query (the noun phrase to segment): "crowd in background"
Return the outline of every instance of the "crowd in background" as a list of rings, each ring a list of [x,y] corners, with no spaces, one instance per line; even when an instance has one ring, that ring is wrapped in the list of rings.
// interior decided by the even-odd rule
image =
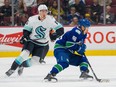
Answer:
[[[58,20],[58,0],[0,0],[0,26],[11,26],[12,22],[11,20],[12,18],[12,5],[11,1],[13,1],[14,7],[14,26],[23,26],[27,21],[30,16],[38,14],[38,12],[37,8],[40,3],[43,3],[47,5],[49,9],[49,14],[53,16],[54,16],[55,19]],[[66,0],[60,0],[60,22],[64,25],[69,25],[73,26],[77,25],[78,20],[82,18],[86,18],[90,20],[92,24],[102,24],[104,19],[103,6],[104,2],[103,2],[104,0]],[[112,11],[112,0],[106,0],[104,1],[106,1],[106,23],[109,24],[116,24],[116,12]],[[89,2],[90,1],[92,2]]]

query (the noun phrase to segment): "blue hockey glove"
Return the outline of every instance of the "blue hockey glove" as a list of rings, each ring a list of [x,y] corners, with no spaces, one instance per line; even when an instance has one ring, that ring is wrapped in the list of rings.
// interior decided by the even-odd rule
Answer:
[[[86,46],[87,45],[83,44],[81,45],[80,45],[77,51],[79,54],[83,55],[85,51],[86,47]]]

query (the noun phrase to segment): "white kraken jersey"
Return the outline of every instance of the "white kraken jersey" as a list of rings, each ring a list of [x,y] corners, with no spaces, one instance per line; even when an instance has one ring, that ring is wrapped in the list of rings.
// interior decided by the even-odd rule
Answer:
[[[47,43],[49,40],[49,32],[51,29],[56,30],[62,27],[63,27],[60,23],[56,22],[54,18],[51,16],[47,15],[45,19],[42,21],[41,22],[38,18],[38,15],[36,15],[31,17],[30,17],[27,23],[25,24],[24,29],[25,30],[30,31],[31,32],[30,36],[30,40],[31,39],[34,41],[38,42],[39,45],[45,45],[49,44]]]

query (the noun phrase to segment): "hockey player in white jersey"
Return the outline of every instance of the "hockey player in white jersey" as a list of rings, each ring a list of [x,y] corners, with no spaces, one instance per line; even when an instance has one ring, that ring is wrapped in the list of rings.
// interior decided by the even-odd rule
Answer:
[[[18,72],[19,75],[22,74],[23,68],[25,67],[29,67],[31,66],[30,63],[38,62],[45,57],[48,51],[49,47],[49,36],[50,38],[50,39],[54,41],[55,40],[59,37],[64,33],[64,29],[62,25],[56,21],[55,20],[52,16],[48,15],[47,16],[48,10],[48,9],[46,5],[42,4],[40,6],[39,4],[38,11],[38,15],[37,15],[30,17],[24,27],[23,32],[23,36],[21,40],[19,41],[24,45],[21,53],[16,59],[15,59],[10,68],[5,74],[8,76],[12,75],[14,72],[18,67],[20,68]],[[52,33],[49,32],[53,29],[56,32]],[[32,58],[28,58],[31,54],[32,56]],[[20,70],[21,68],[21,72]]]

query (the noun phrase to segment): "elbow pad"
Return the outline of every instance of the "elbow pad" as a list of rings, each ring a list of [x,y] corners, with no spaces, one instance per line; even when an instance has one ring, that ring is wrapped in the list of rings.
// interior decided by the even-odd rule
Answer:
[[[59,37],[64,34],[64,28],[58,28],[60,29],[56,30],[56,32],[52,33],[50,33],[50,38],[51,40],[55,40]]]
[[[23,30],[23,36],[26,37],[28,36],[29,38],[29,35],[32,33],[26,30]]]
[[[21,39],[20,38],[20,43],[23,44],[28,41],[29,38],[30,40],[29,35],[32,33],[26,30],[23,30],[23,35]]]
[[[57,37],[59,37],[64,34],[64,28],[63,27],[56,30]]]

